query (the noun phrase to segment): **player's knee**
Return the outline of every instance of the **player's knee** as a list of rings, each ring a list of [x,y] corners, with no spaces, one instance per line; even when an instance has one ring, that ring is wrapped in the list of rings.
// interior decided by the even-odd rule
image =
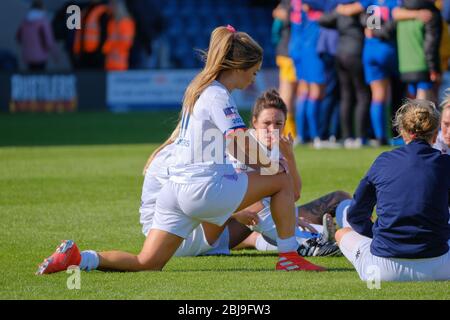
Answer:
[[[279,174],[280,184],[280,191],[286,194],[287,195],[291,195],[293,199],[295,197],[292,183],[291,179],[286,172],[281,174]]]
[[[137,258],[138,258],[139,271],[161,271],[163,268],[165,264],[159,261],[158,260],[141,253],[142,254],[139,254]]]

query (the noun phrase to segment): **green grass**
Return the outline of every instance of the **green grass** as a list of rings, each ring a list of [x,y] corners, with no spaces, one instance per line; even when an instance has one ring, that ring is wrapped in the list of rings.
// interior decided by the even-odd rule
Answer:
[[[173,258],[162,272],[122,273],[105,273],[99,272],[81,273],[81,290],[68,290],[66,284],[69,275],[65,273],[39,277],[34,275],[38,263],[53,250],[61,239],[73,238],[82,249],[106,250],[117,249],[138,253],[144,240],[140,230],[138,209],[142,182],[141,169],[149,153],[155,148],[157,144],[112,144],[114,139],[109,139],[106,145],[15,147],[0,147],[0,213],[2,225],[0,236],[0,299],[450,299],[450,282],[418,283],[382,283],[381,290],[369,290],[345,258],[316,258],[310,260],[330,268],[329,272],[319,274],[302,272],[282,273],[273,271],[277,256],[249,251],[238,252],[229,257]],[[296,152],[304,183],[302,202],[307,201],[338,188],[352,192],[369,166],[382,149],[317,151],[307,148],[297,148]],[[83,144],[79,134],[72,133],[71,144]],[[25,117],[11,119],[24,130]],[[122,123],[124,139],[134,140],[126,135],[126,126]],[[27,141],[18,139],[17,144],[22,145]]]

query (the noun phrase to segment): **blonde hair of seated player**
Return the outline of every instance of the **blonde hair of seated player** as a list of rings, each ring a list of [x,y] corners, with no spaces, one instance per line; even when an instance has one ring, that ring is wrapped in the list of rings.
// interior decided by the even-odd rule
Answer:
[[[432,146],[437,140],[440,117],[439,113],[432,102],[425,100],[408,100],[402,107],[400,107],[395,116],[394,125],[402,137],[406,144],[408,144],[414,140],[423,140],[427,142]],[[339,245],[344,235],[353,231],[351,228],[347,227],[338,230],[335,235],[336,241]]]

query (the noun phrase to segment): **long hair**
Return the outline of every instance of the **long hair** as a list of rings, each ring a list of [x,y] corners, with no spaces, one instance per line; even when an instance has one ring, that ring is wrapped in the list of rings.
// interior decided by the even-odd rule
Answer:
[[[191,114],[195,104],[201,94],[219,75],[222,71],[238,69],[248,69],[256,65],[262,61],[263,55],[263,50],[256,41],[251,38],[247,33],[241,32],[237,32],[230,28],[224,27],[218,27],[212,33],[209,45],[209,49],[202,54],[205,60],[205,65],[203,69],[190,83],[185,93],[183,100],[183,108]]]
[[[183,106],[179,118],[178,125],[167,141],[154,151],[148,160],[144,169],[144,173],[157,154],[167,145],[174,142],[180,130],[180,123],[182,115],[185,110],[191,114],[195,104],[203,91],[219,76],[222,71],[229,70],[247,70],[262,62],[263,56],[263,50],[258,43],[254,40],[245,32],[237,32],[231,27],[218,27],[212,32],[208,50],[202,53],[205,65],[201,72],[193,79],[187,88],[183,100]]]

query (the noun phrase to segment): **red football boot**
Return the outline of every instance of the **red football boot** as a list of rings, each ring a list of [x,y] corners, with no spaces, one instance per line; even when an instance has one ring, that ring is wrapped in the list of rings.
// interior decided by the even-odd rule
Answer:
[[[325,271],[327,270],[323,267],[315,265],[301,257],[297,252],[291,252],[287,253],[279,253],[279,260],[276,266],[276,270],[285,271]]]
[[[78,266],[81,261],[81,257],[80,252],[77,246],[74,241],[70,240],[64,240],[57,248],[55,252],[51,256],[47,258],[40,264],[36,273],[37,275],[48,274],[62,271],[67,270],[68,267],[73,265]]]

